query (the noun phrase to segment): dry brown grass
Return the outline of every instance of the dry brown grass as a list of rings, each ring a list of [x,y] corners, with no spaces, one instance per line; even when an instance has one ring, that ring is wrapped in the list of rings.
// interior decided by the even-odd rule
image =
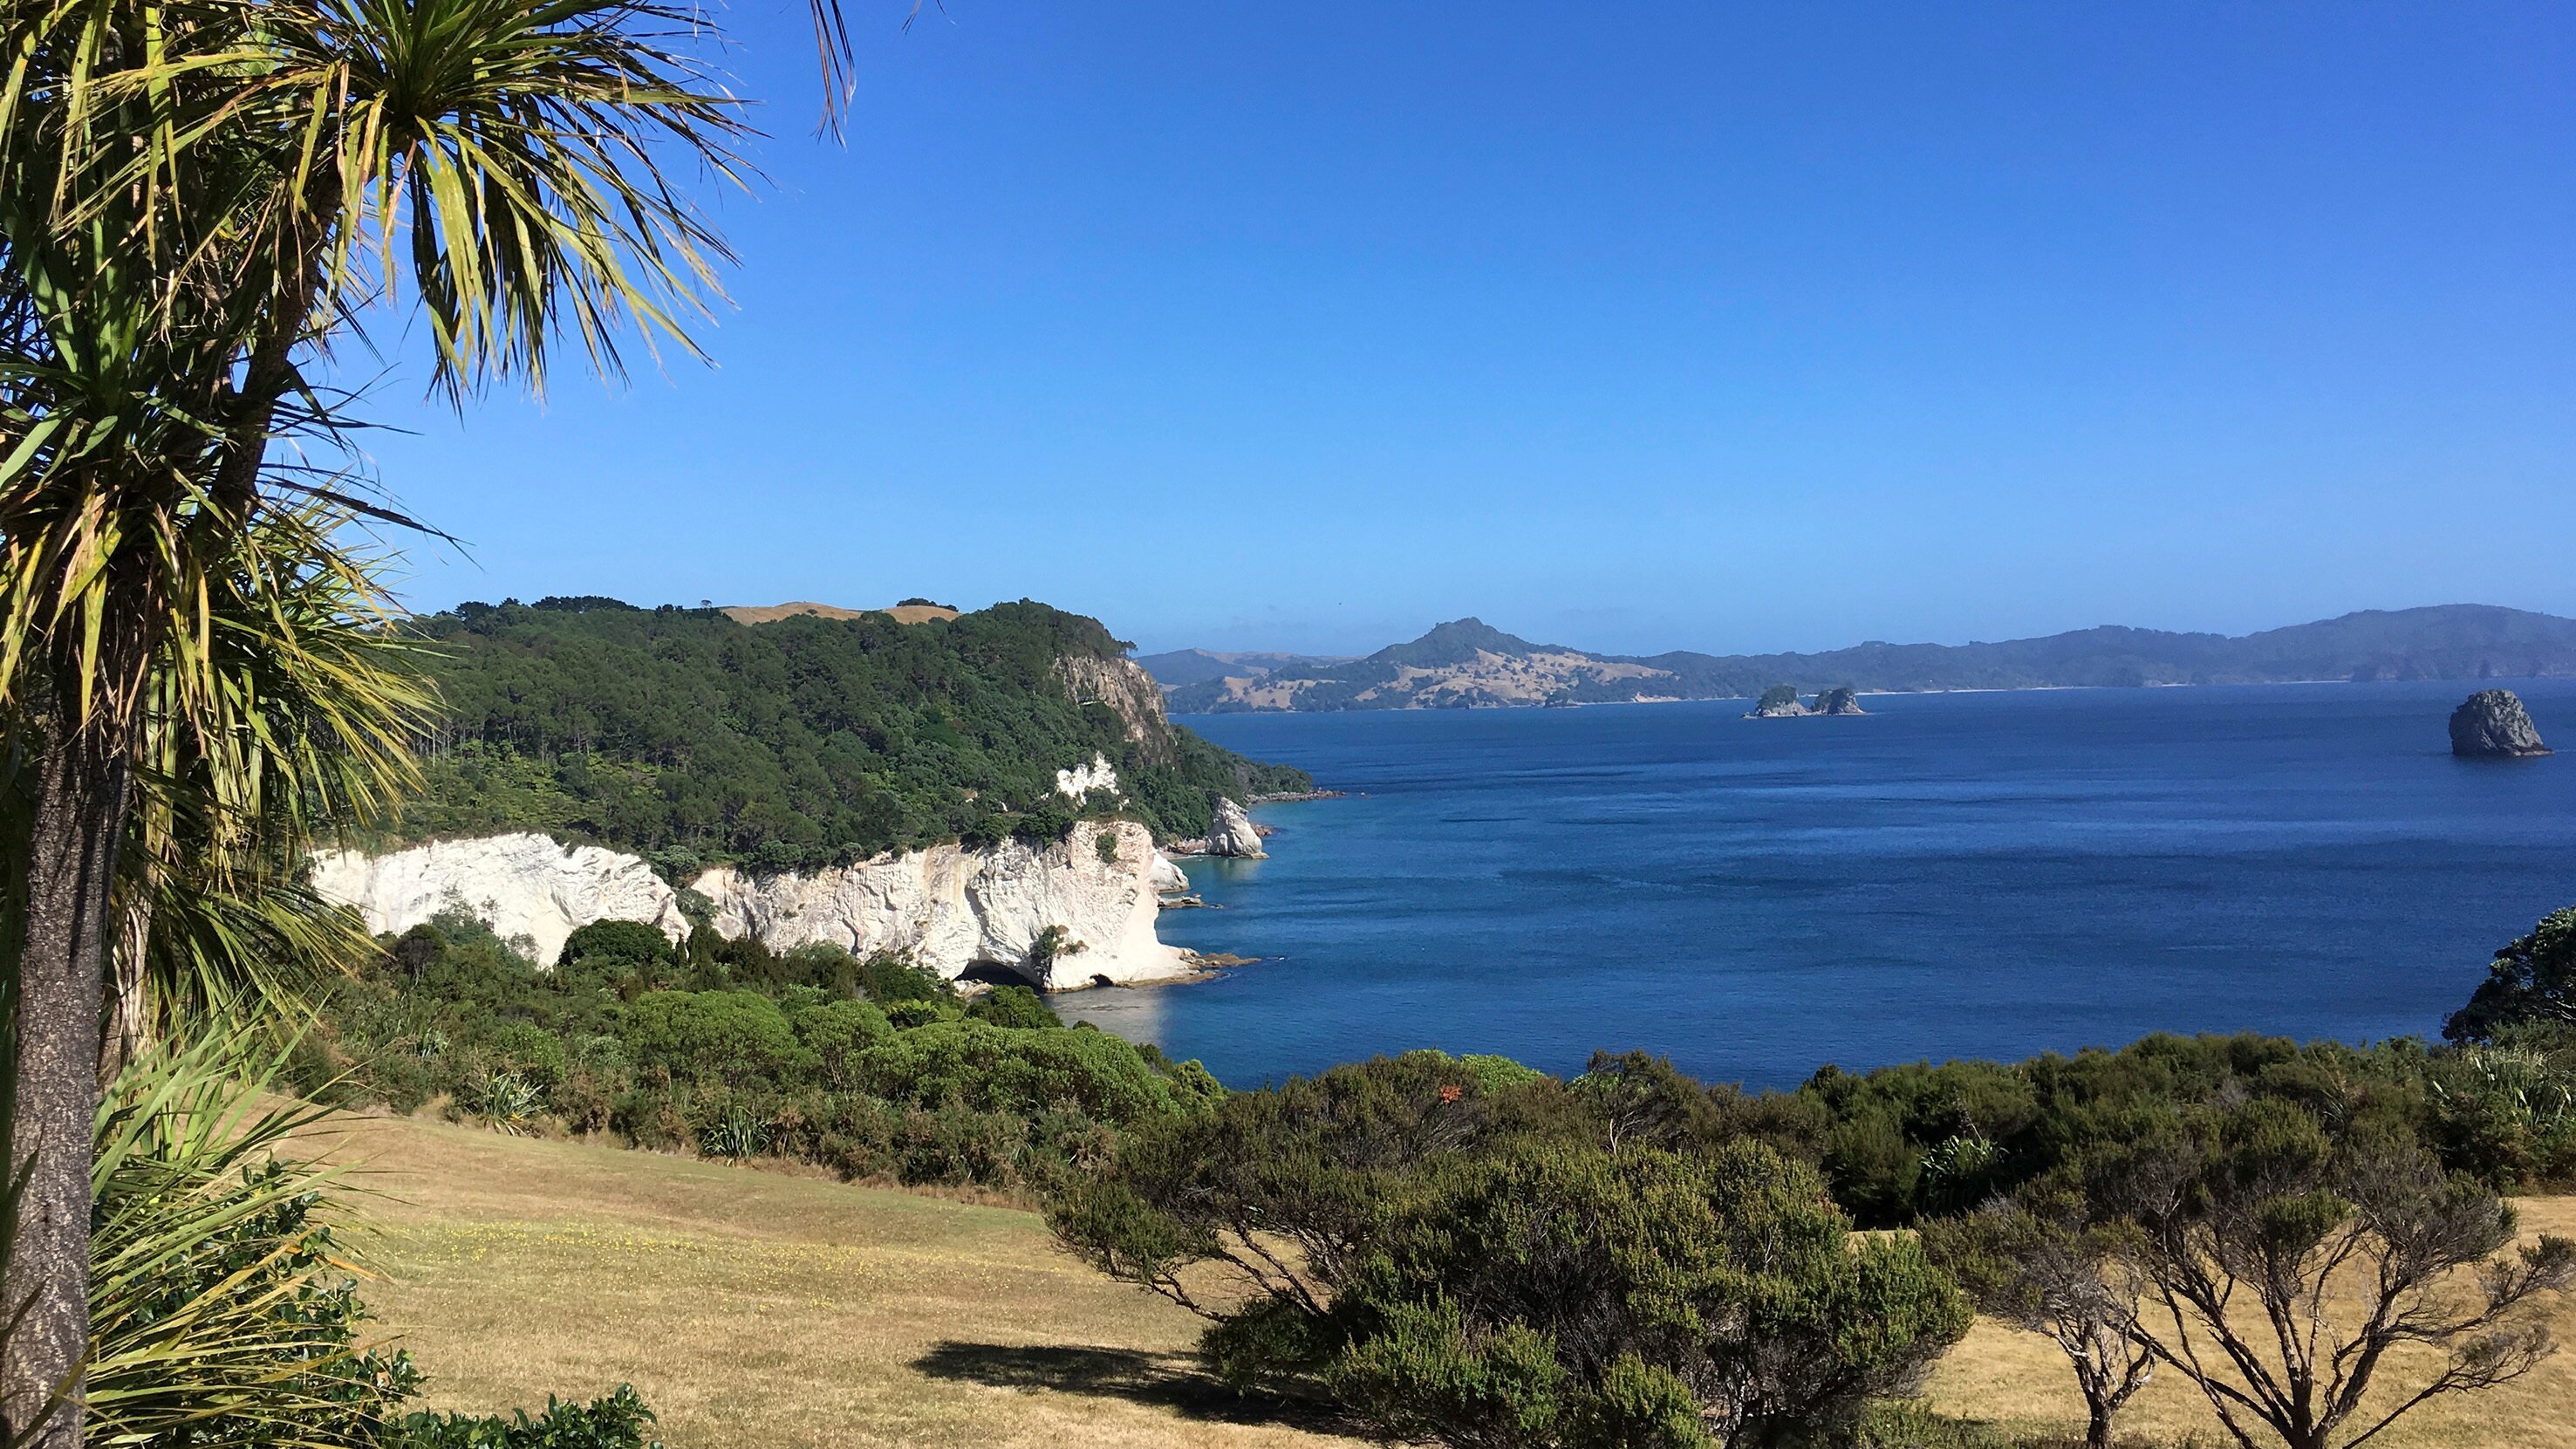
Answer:
[[[1234,1400],[1199,1377],[1185,1356],[1198,1322],[1159,1299],[1102,1279],[1055,1252],[1040,1221],[1025,1212],[610,1148],[518,1139],[426,1121],[355,1123],[345,1153],[371,1164],[373,1255],[390,1276],[365,1296],[430,1373],[432,1406],[488,1412],[634,1383],[657,1409],[671,1449],[747,1446],[1027,1446],[1031,1449],[1265,1449],[1352,1444],[1277,1406]],[[2080,1426],[2080,1406],[2063,1360],[2041,1339],[1982,1323],[1934,1375],[1930,1401],[1940,1411],[2031,1436]],[[2576,1354],[2561,1354],[2528,1380],[2482,1397],[2428,1405],[2379,1440],[2394,1449],[2551,1449],[2576,1445]],[[2167,1374],[2132,1406],[2123,1428],[2163,1443],[2218,1443],[2214,1422],[2189,1386]],[[2576,1234],[2576,1198],[2527,1203],[2525,1228]],[[2560,1337],[2576,1341],[2576,1305],[2559,1305]]]
[[[634,1384],[655,1408],[671,1449],[749,1446],[1122,1446],[1265,1449],[1352,1443],[1283,1422],[1279,1407],[1238,1401],[1197,1376],[1186,1358],[1198,1321],[1156,1298],[1105,1280],[1056,1252],[1039,1221],[1024,1212],[609,1148],[522,1139],[429,1122],[370,1120],[355,1125],[343,1152],[369,1164],[371,1255],[388,1276],[364,1296],[430,1375],[429,1406],[490,1412]]]

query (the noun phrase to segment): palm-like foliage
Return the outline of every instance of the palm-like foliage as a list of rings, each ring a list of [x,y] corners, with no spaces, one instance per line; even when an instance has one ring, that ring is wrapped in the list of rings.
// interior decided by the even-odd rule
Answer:
[[[427,690],[408,664],[418,646],[399,630],[373,576],[375,557],[350,547],[344,511],[310,504],[271,510],[243,537],[235,562],[215,575],[210,639],[227,727],[220,733],[172,727],[166,695],[148,710],[136,802],[120,865],[112,1057],[131,1053],[143,1041],[212,1017],[249,1017],[265,1006],[294,1002],[305,974],[355,961],[373,947],[356,918],[315,898],[298,864],[338,824],[376,813],[416,784],[415,764],[400,739],[428,716]]]
[[[553,339],[577,336],[592,366],[614,373],[622,329],[673,337],[710,292],[723,247],[664,171],[666,161],[735,176],[733,106],[677,48],[698,28],[684,12],[612,0],[30,0],[0,13],[0,450],[0,717],[26,783],[0,833],[10,887],[18,1057],[9,1162],[29,1161],[26,1209],[0,1309],[27,1308],[0,1359],[0,1407],[23,1429],[81,1354],[101,985],[120,909],[132,941],[249,940],[303,913],[272,885],[181,921],[168,883],[184,854],[212,860],[215,885],[254,881],[277,860],[276,812],[301,810],[329,757],[379,774],[406,731],[397,711],[326,676],[353,662],[280,625],[295,590],[353,578],[315,560],[346,513],[385,515],[328,473],[271,457],[280,437],[329,450],[343,423],[305,368],[373,309],[413,309],[428,320],[441,387],[458,396],[498,377],[542,385]],[[280,714],[227,619],[260,636],[263,657],[313,684]],[[46,1442],[78,1443],[79,1417],[53,1415]],[[117,848],[139,832],[141,861],[120,874]],[[262,536],[302,540],[262,555]]]
[[[313,1209],[344,1171],[289,1151],[291,1139],[313,1127],[323,1109],[269,1105],[270,1068],[210,1039],[206,1045],[148,1053],[127,1066],[110,1086],[98,1115],[93,1183],[98,1206],[90,1309],[96,1337],[86,1386],[94,1440],[111,1444],[334,1446],[367,1444],[415,1378],[406,1360],[362,1353],[350,1334],[358,1313],[349,1293],[360,1271]]]

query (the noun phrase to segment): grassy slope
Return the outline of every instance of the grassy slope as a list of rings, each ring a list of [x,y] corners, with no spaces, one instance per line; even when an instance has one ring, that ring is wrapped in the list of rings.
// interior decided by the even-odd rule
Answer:
[[[1106,1282],[1054,1252],[1040,1222],[1026,1213],[609,1148],[515,1139],[440,1123],[372,1120],[355,1125],[344,1153],[371,1165],[375,1259],[391,1278],[365,1295],[429,1371],[434,1406],[489,1411],[635,1383],[660,1412],[671,1449],[723,1446],[1209,1446],[1275,1449],[1348,1443],[1232,1401],[1193,1375],[1185,1354],[1197,1323],[1161,1300]],[[2030,1431],[2068,1423],[2079,1411],[2064,1364],[2043,1340],[1982,1324],[1931,1385],[1937,1408]],[[2565,1442],[2576,1392],[2576,1351],[2492,1396],[2430,1405],[2379,1441],[2398,1449],[2520,1449]],[[2170,1441],[2193,1429],[2215,1444],[2214,1427],[2185,1386],[2166,1376],[2135,1405],[2126,1427]],[[2576,1234],[2576,1198],[2529,1203],[2525,1227]],[[2576,1341],[2576,1305],[2560,1305],[2559,1338]]]
[[[610,1148],[510,1138],[441,1123],[371,1120],[356,1125],[342,1154],[369,1164],[371,1257],[387,1278],[364,1296],[429,1373],[431,1406],[488,1412],[635,1383],[659,1413],[670,1449],[746,1446],[1206,1446],[1271,1449],[1351,1443],[1281,1424],[1210,1389],[1185,1360],[1197,1320],[1160,1300],[1102,1279],[1054,1251],[1041,1223],[1027,1213]]]

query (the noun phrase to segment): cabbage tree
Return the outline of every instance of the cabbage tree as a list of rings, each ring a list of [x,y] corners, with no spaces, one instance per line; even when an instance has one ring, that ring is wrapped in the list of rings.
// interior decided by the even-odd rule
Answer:
[[[604,374],[622,370],[621,335],[687,343],[727,251],[674,179],[682,169],[736,178],[737,108],[685,52],[704,24],[681,10],[605,0],[36,0],[6,10],[7,75],[0,79],[0,718],[20,783],[0,824],[14,1046],[8,1158],[23,1182],[0,1307],[12,1329],[0,1354],[0,1410],[11,1436],[75,1446],[89,1307],[90,1155],[122,847],[165,751],[222,772],[243,766],[264,707],[229,669],[217,626],[226,578],[257,531],[311,507],[405,524],[331,464],[349,423],[319,364],[368,319],[423,320],[438,389],[457,401],[494,382],[540,387],[561,344]],[[389,702],[328,722],[329,745],[365,753],[399,748],[403,712]],[[238,777],[195,800],[221,812],[245,797]]]

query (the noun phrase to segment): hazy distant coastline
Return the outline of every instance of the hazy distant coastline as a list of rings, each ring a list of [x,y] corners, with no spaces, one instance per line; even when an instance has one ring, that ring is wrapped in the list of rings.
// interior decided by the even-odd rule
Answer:
[[[1684,650],[1645,656],[1600,654],[1562,645],[1532,643],[1471,618],[1441,624],[1419,638],[1359,658],[1182,650],[1140,657],[1178,713],[1205,714],[1423,708],[1484,708],[1750,698],[1783,683],[1809,691],[1845,686],[1863,694],[2390,680],[2468,680],[2576,676],[2576,619],[2487,605],[2466,604],[2367,612],[2240,636],[2107,626],[2028,639],[1955,645],[1870,642],[1829,652],[1718,656]]]

